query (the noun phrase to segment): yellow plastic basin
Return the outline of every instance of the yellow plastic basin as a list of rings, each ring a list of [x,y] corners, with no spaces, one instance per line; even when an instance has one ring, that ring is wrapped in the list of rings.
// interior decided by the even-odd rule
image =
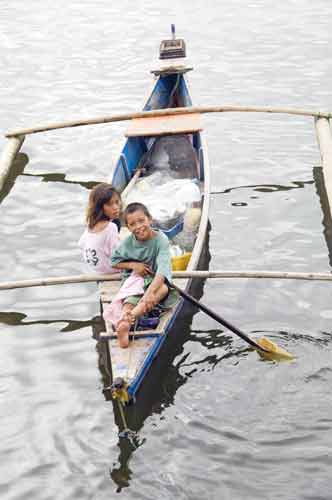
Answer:
[[[184,255],[173,257],[171,258],[172,268],[173,271],[182,271],[186,270],[192,254],[191,252],[187,252],[183,254]]]

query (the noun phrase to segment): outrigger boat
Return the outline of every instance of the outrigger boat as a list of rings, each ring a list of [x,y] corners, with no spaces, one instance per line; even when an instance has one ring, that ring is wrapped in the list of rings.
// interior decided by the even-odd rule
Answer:
[[[316,117],[318,137],[322,143],[322,158],[329,157],[331,141],[329,121],[332,114],[312,111],[277,108],[227,106],[193,108],[185,73],[193,69],[184,64],[185,42],[176,38],[173,29],[173,39],[162,41],[160,51],[161,66],[152,72],[157,79],[142,112],[50,124],[10,131],[5,136],[10,139],[0,160],[0,187],[7,178],[26,135],[64,128],[127,120],[132,120],[126,134],[127,138],[115,168],[111,182],[122,193],[122,200],[127,200],[139,183],[151,181],[154,174],[159,174],[159,183],[166,192],[166,205],[173,206],[174,194],[179,195],[176,187],[169,188],[165,178],[185,179],[196,192],[191,211],[191,216],[196,209],[196,218],[187,217],[190,208],[177,209],[167,221],[167,226],[162,226],[161,220],[148,205],[157,228],[162,230],[177,247],[181,236],[188,236],[189,222],[195,221],[195,230],[190,233],[190,253],[182,238],[182,248],[188,253],[174,258],[187,260],[187,267],[174,268],[173,270],[187,269],[188,273],[181,275],[191,277],[184,280],[173,280],[173,284],[179,295],[178,301],[153,324],[149,319],[143,326],[139,321],[130,335],[130,344],[127,349],[119,348],[117,338],[110,322],[106,321],[106,330],[100,336],[108,347],[112,366],[113,393],[115,398],[124,402],[134,401],[146,374],[157,356],[166,339],[178,339],[173,326],[182,307],[184,299],[247,342],[261,355],[273,359],[294,359],[292,355],[264,337],[256,341],[193,297],[188,293],[194,284],[193,277],[206,248],[210,191],[209,166],[200,117],[202,113],[236,111],[285,113]],[[98,275],[88,277],[76,276],[20,281],[0,284],[0,289],[8,289],[37,286],[93,281],[99,280]],[[100,283],[100,296],[102,308],[111,302],[121,286],[118,276],[112,275]],[[291,273],[241,272],[241,277],[273,277],[309,279],[330,279],[329,275],[301,273]],[[235,274],[226,272],[198,273],[202,277],[229,277]],[[161,201],[157,198],[157,206]]]
[[[187,270],[196,270],[204,247],[208,224],[209,196],[210,187],[208,158],[199,114],[180,114],[170,116],[141,118],[132,120],[126,133],[127,139],[117,162],[111,182],[125,196],[144,171],[147,163],[157,171],[159,151],[167,151],[171,168],[175,170],[178,176],[187,178],[191,177],[199,187],[201,195],[200,200],[201,215],[193,248],[187,266]],[[183,305],[183,300],[180,296],[174,306],[162,315],[157,326],[146,330],[135,330],[131,332],[129,348],[125,349],[119,347],[117,338],[110,323],[106,321],[106,331],[104,335],[109,347],[112,371],[113,386],[116,396],[127,402],[135,399],[142,382],[170,331]],[[156,76],[156,82],[143,110],[148,111],[166,108],[187,107],[193,106],[185,73],[191,69],[182,62],[185,56],[185,42],[181,39],[176,39],[174,29],[172,25],[173,39],[162,41],[160,48],[161,67],[151,72]],[[102,308],[109,304],[121,285],[117,282],[103,282],[99,284]],[[183,227],[183,218],[179,217],[169,229],[163,231],[170,239],[180,234]],[[189,292],[193,280],[189,279],[177,284]],[[176,334],[173,328],[172,334]]]

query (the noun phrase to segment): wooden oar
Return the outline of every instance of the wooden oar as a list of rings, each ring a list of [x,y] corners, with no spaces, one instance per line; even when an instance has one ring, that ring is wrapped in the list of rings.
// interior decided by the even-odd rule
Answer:
[[[174,284],[166,280],[169,287],[174,289],[184,298],[191,303],[196,306],[212,318],[240,337],[257,350],[260,355],[273,359],[285,359],[289,360],[294,359],[293,355],[284,350],[268,339],[264,337],[256,341],[252,339],[242,331],[217,314],[202,303]]]

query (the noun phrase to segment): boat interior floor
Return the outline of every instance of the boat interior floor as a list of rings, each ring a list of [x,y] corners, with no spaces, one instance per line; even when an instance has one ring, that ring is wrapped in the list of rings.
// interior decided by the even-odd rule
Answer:
[[[144,168],[148,174],[158,171],[169,174],[175,178],[198,178],[198,159],[195,149],[192,144],[190,135],[182,134],[173,136],[164,136],[156,138],[147,153],[142,159]]]

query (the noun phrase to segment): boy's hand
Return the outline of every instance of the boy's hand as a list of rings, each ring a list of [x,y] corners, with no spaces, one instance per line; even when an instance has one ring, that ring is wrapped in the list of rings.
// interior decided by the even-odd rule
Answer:
[[[156,299],[155,294],[150,292],[143,296],[143,297],[140,302],[144,304],[145,308],[144,314],[145,314],[153,309],[153,307],[157,304],[157,300]]]
[[[138,274],[143,277],[149,274],[151,274],[151,269],[147,264],[138,262],[134,262],[132,265],[132,269]]]

